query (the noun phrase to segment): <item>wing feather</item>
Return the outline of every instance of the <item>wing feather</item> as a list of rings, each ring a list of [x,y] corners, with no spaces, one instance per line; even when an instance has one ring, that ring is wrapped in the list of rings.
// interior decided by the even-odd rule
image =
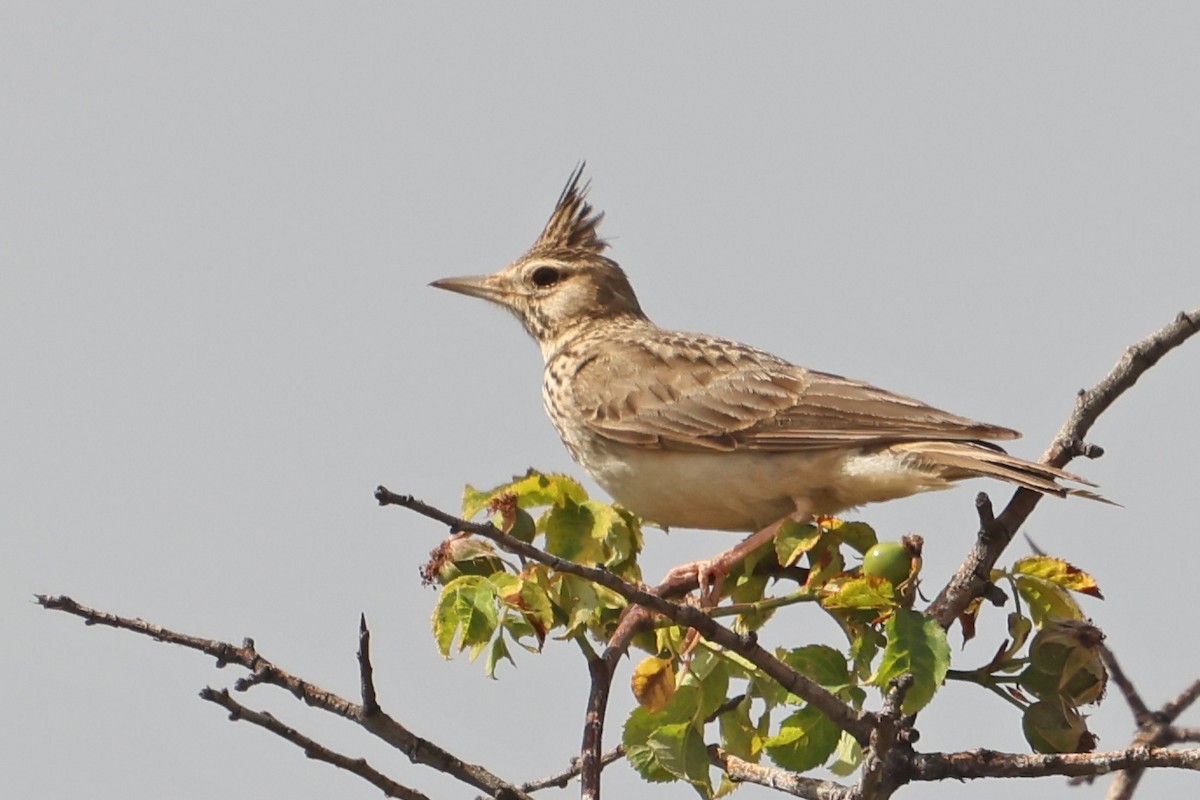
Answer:
[[[655,335],[605,342],[603,349],[575,362],[581,366],[569,377],[573,399],[592,431],[614,440],[647,447],[707,450],[745,449],[778,452],[876,445],[912,441],[969,441],[1017,438],[1018,432],[951,414],[914,399],[838,375],[807,370],[750,347],[729,341],[660,331]]]

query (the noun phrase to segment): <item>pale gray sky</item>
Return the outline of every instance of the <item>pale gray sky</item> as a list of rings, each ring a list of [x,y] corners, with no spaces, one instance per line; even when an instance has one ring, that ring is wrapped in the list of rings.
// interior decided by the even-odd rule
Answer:
[[[415,569],[444,531],[413,514],[377,508],[370,493],[379,482],[453,510],[464,482],[493,485],[530,465],[579,474],[542,414],[537,350],[506,314],[425,287],[431,278],[497,269],[533,242],[571,168],[585,157],[615,256],[627,269],[649,314],[663,325],[737,337],[807,365],[860,377],[966,415],[1024,430],[1013,452],[1036,458],[1071,408],[1074,391],[1099,379],[1127,346],[1200,298],[1200,9],[1194,4],[693,5],[203,3],[57,4],[7,1],[0,8],[0,359],[4,372],[0,519],[0,624],[8,698],[0,735],[6,793],[39,798],[367,797],[376,790],[197,699],[196,690],[236,679],[195,654],[43,612],[30,602],[33,592],[68,593],[89,604],[223,639],[255,636],[265,656],[332,689],[354,697],[357,614],[369,615],[382,702],[415,730],[517,781],[559,770],[578,748],[586,675],[574,649],[559,645],[488,682],[477,665],[439,660],[427,627],[435,594],[419,587]],[[1109,600],[1085,603],[1151,704],[1160,704],[1197,676],[1195,483],[1200,347],[1194,343],[1157,366],[1092,432],[1108,456],[1075,466],[1126,507],[1046,501],[1027,527],[1041,546],[1094,572]],[[976,489],[1007,497],[1000,485],[982,484],[867,509],[860,515],[886,533],[926,536],[926,581],[940,585],[972,541]],[[922,748],[1025,748],[1014,712],[985,693],[950,686],[921,717]],[[277,692],[260,688],[244,699],[440,798],[473,795]],[[920,798],[1102,797],[1103,785],[1074,790],[1046,781],[909,788]],[[727,547],[727,534],[650,534],[647,573]],[[1125,746],[1133,723],[1116,696],[1091,718],[1104,749]],[[1195,776],[1160,773],[1146,779],[1145,797],[1195,794]],[[1001,635],[988,624],[955,665],[985,663]],[[796,642],[834,635],[817,614],[796,613]],[[614,796],[647,796],[621,767],[606,784]],[[618,691],[609,732],[614,743],[630,698]]]

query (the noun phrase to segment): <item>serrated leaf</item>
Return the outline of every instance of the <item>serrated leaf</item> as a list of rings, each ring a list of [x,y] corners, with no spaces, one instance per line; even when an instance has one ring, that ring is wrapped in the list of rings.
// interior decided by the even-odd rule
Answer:
[[[608,559],[601,542],[593,536],[596,520],[592,509],[586,505],[580,505],[568,500],[565,505],[554,507],[543,516],[541,523],[546,535],[545,550],[554,555],[585,565],[593,565],[604,564]]]
[[[630,764],[644,780],[652,783],[673,782],[677,778],[660,763],[655,752],[649,745],[649,738],[663,723],[659,717],[640,707],[635,708],[627,719],[622,731],[622,743],[626,752],[626,757]]]
[[[592,583],[578,576],[564,573],[558,576],[554,594],[554,602],[567,616],[566,626],[561,638],[569,638],[578,635],[588,628],[599,607],[599,597]]]
[[[805,584],[806,590],[822,586],[835,579],[845,571],[845,561],[835,535],[826,533],[821,538],[817,545],[808,551],[809,574]]]
[[[568,476],[560,474],[546,474],[530,469],[525,475],[516,477],[511,481],[488,490],[478,490],[468,484],[463,490],[463,517],[469,519],[485,508],[495,499],[501,495],[510,493],[516,495],[519,508],[527,508],[557,505],[569,500],[579,504],[587,499],[587,493],[578,482]]]
[[[902,707],[903,714],[914,714],[927,704],[944,681],[950,662],[950,649],[946,634],[937,621],[921,613],[907,609],[898,609],[885,624],[886,645],[879,667],[870,682],[886,690],[890,681],[906,673],[913,675],[913,683],[906,695]]]
[[[870,575],[862,575],[831,580],[823,586],[820,598],[821,607],[828,609],[857,609],[886,610],[894,608],[899,605],[894,585],[884,577]]]
[[[865,679],[872,674],[872,664],[880,649],[886,642],[880,633],[873,628],[863,628],[851,642],[850,659],[853,673],[860,679]]]
[[[1052,581],[1037,576],[1025,574],[1019,574],[1012,577],[1021,598],[1025,603],[1034,622],[1039,627],[1049,620],[1060,620],[1069,619],[1082,620],[1086,619],[1083,611],[1067,591]]]
[[[675,695],[676,681],[672,659],[660,658],[651,656],[644,659],[636,666],[631,677],[631,688],[634,696],[641,707],[652,713],[657,713],[666,708]]]
[[[859,767],[863,760],[863,751],[857,740],[847,732],[842,731],[835,750],[835,760],[828,765],[830,772],[840,777],[845,777],[854,773]]]
[[[709,777],[710,766],[707,747],[700,733],[692,723],[682,722],[661,726],[648,736],[647,745],[659,766],[678,779],[687,781],[705,798],[712,798],[713,791]]]
[[[841,733],[840,729],[827,717],[813,706],[806,706],[782,721],[778,733],[763,744],[772,761],[780,767],[797,772],[804,772],[823,764],[835,750]]]
[[[635,560],[642,547],[642,540],[640,520],[630,512],[622,508],[593,500],[589,500],[580,504],[592,510],[594,522],[593,536],[603,544],[609,553],[605,566],[629,580],[640,580],[640,574]],[[633,569],[633,573],[627,574],[623,570]]]
[[[696,710],[693,720],[700,725],[728,699],[729,679],[729,667],[728,663],[708,650],[700,649],[694,655],[688,673],[683,679],[685,685],[696,685],[699,691],[699,702],[695,704]]]
[[[471,647],[476,651],[490,640],[497,626],[498,618],[496,588],[490,579],[479,576],[463,576],[453,580],[442,589],[432,617],[432,626],[439,653],[448,658],[458,635],[458,651]]]
[[[822,536],[823,532],[817,525],[797,523],[789,518],[781,524],[775,536],[775,548],[777,559],[782,566],[790,566],[804,554],[816,546]]]
[[[1062,559],[1046,556],[1031,556],[1019,560],[1013,565],[1012,572],[1016,574],[1035,576],[1051,582],[1060,587],[1102,599],[1103,596],[1095,580],[1091,575]]]
[[[722,714],[718,719],[722,748],[733,755],[756,764],[763,745],[763,740],[757,728],[750,719],[751,697],[747,695],[738,705]]]
[[[850,676],[845,657],[841,652],[827,645],[811,645],[777,653],[779,659],[810,679],[827,688],[840,688],[850,683]]]
[[[845,522],[834,529],[837,536],[850,547],[861,554],[865,554],[878,541],[876,531],[869,525],[862,522]]]

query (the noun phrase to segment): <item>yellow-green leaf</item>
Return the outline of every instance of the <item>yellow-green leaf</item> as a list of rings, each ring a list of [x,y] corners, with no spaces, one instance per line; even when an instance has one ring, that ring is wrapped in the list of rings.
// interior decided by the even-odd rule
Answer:
[[[829,609],[872,609],[887,610],[899,606],[894,585],[886,579],[878,576],[862,575],[860,576],[841,578],[830,581],[823,586],[820,601],[822,607]]]
[[[1018,573],[1013,579],[1020,596],[1025,603],[1035,624],[1040,627],[1050,620],[1058,620],[1071,619],[1082,620],[1086,619],[1085,614],[1066,589],[1052,581],[1038,576]]]
[[[1032,556],[1018,560],[1013,566],[1012,573],[1033,576],[1044,579],[1064,588],[1098,598],[1104,598],[1095,580],[1091,575],[1062,559],[1046,556]]]
[[[546,535],[546,552],[588,566],[603,564],[607,561],[607,556],[601,542],[593,535],[596,525],[595,516],[591,507],[569,501],[564,505],[554,507],[544,516],[542,522]]]
[[[439,652],[444,657],[449,657],[457,635],[459,652],[468,647],[477,648],[483,646],[491,639],[498,622],[497,599],[495,585],[487,578],[479,576],[464,576],[455,579],[442,588],[432,619],[432,626]]]
[[[560,474],[546,474],[530,469],[525,475],[516,477],[511,481],[488,490],[478,490],[468,484],[463,490],[463,517],[469,519],[486,507],[499,496],[510,493],[516,495],[518,507],[525,508],[558,505],[569,499],[577,504],[587,500],[587,493],[578,482],[568,476]]]
[[[810,550],[820,541],[823,531],[817,526],[810,524],[801,524],[789,519],[781,524],[775,536],[775,546],[777,559],[782,566],[789,566]]]

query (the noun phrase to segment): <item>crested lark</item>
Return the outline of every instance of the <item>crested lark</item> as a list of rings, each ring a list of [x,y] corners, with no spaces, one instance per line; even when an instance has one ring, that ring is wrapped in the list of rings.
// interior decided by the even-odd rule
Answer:
[[[545,360],[543,395],[546,411],[574,459],[619,502],[646,519],[667,526],[758,532],[708,566],[717,574],[772,535],[786,518],[802,521],[869,503],[947,487],[961,479],[986,475],[1046,494],[1100,497],[1089,491],[1058,484],[1058,480],[1094,485],[1063,470],[1013,457],[987,441],[1017,438],[1017,431],[960,417],[860,381],[798,367],[774,355],[734,341],[658,328],[643,312],[624,271],[609,257],[596,229],[603,216],[586,201],[587,184],[580,185],[582,167],[573,173],[540,237],[526,254],[493,275],[441,279],[432,286],[492,301],[514,313],[537,342]]]

